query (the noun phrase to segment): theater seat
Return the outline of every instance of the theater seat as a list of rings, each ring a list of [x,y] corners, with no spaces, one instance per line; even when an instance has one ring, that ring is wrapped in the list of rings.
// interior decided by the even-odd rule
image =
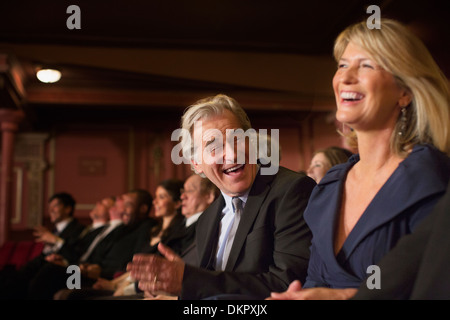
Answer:
[[[33,259],[41,253],[44,247],[44,243],[40,242],[41,243],[36,242],[33,247],[28,258],[28,260],[32,260]]]
[[[14,265],[17,269],[24,265],[25,263],[29,261],[30,254],[34,246],[34,241],[19,241],[16,245],[13,253],[9,260],[8,264]]]
[[[29,261],[33,259],[41,253],[45,244],[32,241],[7,241],[0,249],[0,270],[6,267],[11,268],[18,269],[22,266]]]
[[[4,266],[8,265],[15,248],[16,244],[16,242],[12,241],[6,241],[0,249],[0,270],[3,269]]]

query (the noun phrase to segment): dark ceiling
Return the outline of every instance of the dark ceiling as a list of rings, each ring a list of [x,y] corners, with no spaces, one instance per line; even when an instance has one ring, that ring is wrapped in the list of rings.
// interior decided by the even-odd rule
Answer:
[[[222,92],[234,95],[251,110],[261,112],[326,110],[334,108],[330,82],[334,68],[331,53],[333,42],[338,33],[350,24],[370,17],[366,12],[367,5],[375,4],[380,7],[382,17],[395,18],[405,23],[422,38],[447,76],[450,75],[450,37],[448,0],[413,1],[399,0],[371,1],[307,1],[181,0],[73,1],[14,1],[0,2],[0,54],[5,53],[14,63],[23,88],[22,106],[28,115],[28,123],[34,128],[44,128],[62,117],[84,119],[88,113],[93,115],[99,110],[98,117],[107,108],[109,117],[124,118],[124,111],[138,119],[150,111],[163,116],[180,110],[204,95]],[[38,83],[34,74],[36,68],[47,65],[59,67],[63,73],[62,81],[52,85]],[[67,6],[77,4],[81,10],[81,30],[69,30],[66,26]]]

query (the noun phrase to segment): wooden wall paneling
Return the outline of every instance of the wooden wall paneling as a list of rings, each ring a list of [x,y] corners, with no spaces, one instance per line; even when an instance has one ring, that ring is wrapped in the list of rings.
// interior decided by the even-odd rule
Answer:
[[[47,167],[47,163],[45,157],[45,145],[49,136],[47,133],[23,133],[18,135],[16,141],[14,158],[15,164],[15,194],[13,199],[15,216],[12,222],[13,229],[24,229],[36,227],[42,223],[44,196],[44,174]]]

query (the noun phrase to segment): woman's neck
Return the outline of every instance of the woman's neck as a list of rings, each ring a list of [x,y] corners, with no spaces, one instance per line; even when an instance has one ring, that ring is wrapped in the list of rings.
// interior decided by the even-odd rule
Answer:
[[[169,216],[165,216],[163,217],[162,226],[162,230],[166,230],[169,226],[173,219],[176,215],[176,212],[173,213],[173,214]]]
[[[358,133],[358,152],[361,160],[355,166],[356,171],[367,176],[372,176],[384,170],[393,171],[403,159],[394,153],[390,145],[390,139],[392,132],[390,130],[385,132],[365,133]]]

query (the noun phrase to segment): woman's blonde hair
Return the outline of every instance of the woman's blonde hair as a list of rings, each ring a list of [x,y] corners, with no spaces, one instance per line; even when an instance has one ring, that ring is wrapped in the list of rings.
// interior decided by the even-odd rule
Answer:
[[[334,47],[334,58],[339,61],[349,43],[355,44],[367,52],[374,61],[387,71],[393,74],[399,85],[410,92],[412,100],[406,111],[406,127],[401,129],[402,121],[397,121],[396,129],[391,138],[391,148],[394,153],[404,157],[413,145],[419,143],[428,143],[432,144],[445,153],[450,153],[450,135],[449,131],[450,115],[449,111],[450,99],[448,81],[421,40],[414,35],[406,26],[394,20],[388,19],[381,19],[381,29],[369,29],[365,21],[349,26],[337,37]],[[348,137],[348,142],[352,147],[357,145],[356,134],[352,133]],[[402,134],[397,134],[401,130]]]

